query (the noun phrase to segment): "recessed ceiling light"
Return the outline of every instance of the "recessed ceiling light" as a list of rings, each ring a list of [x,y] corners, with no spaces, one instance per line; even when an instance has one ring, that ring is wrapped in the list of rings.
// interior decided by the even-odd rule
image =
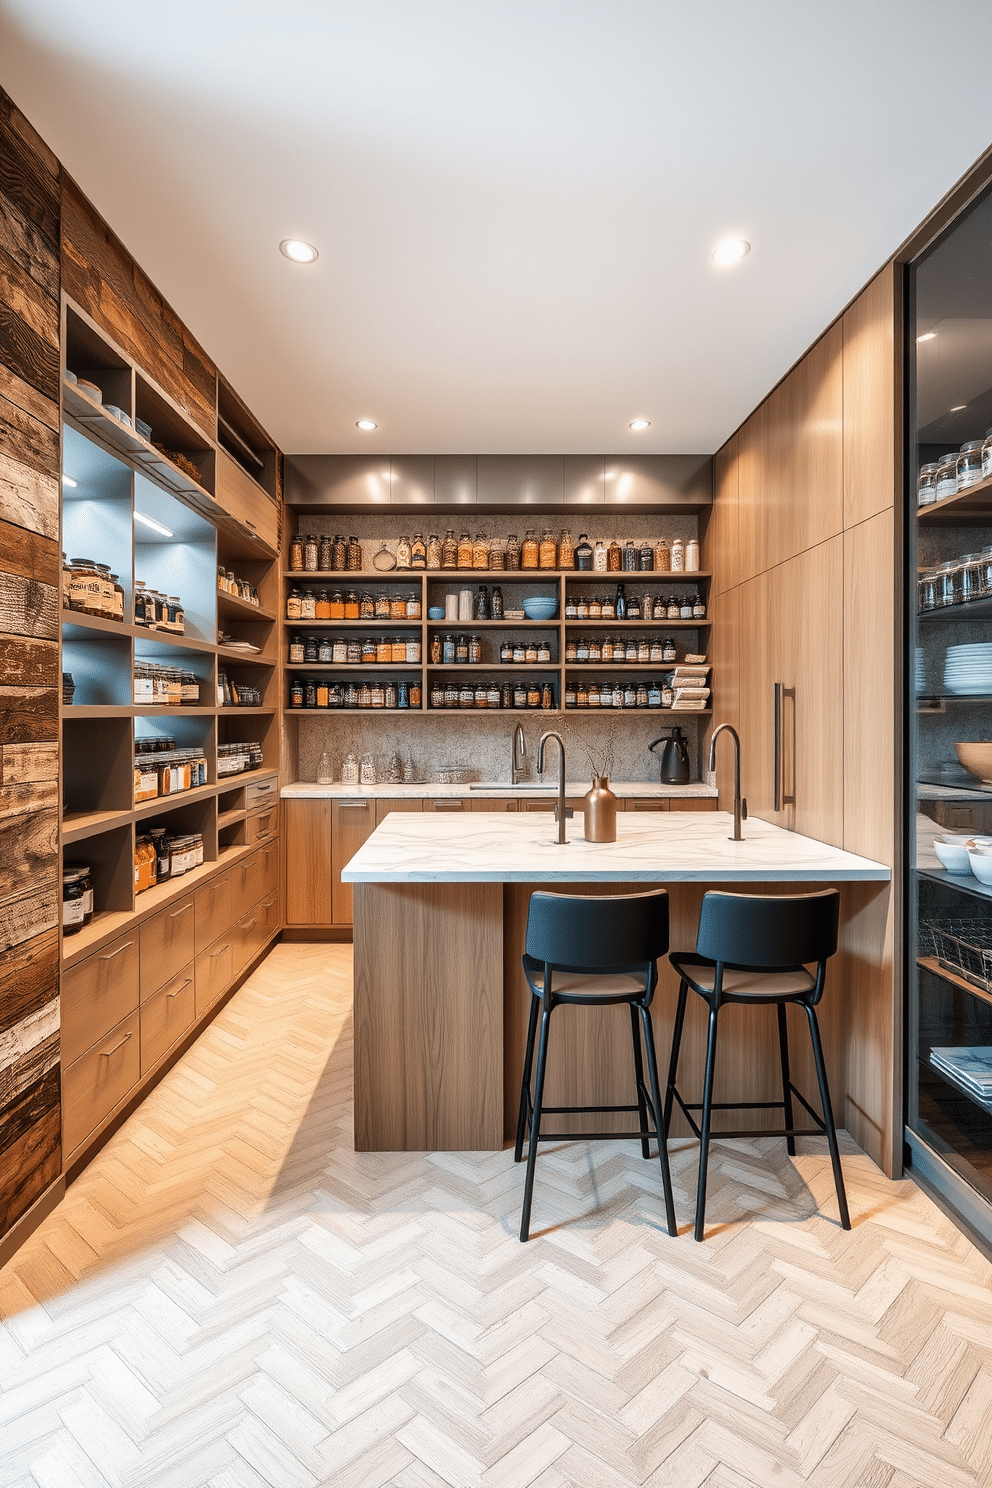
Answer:
[[[72,488],[77,488],[78,482],[70,476],[66,474],[62,474],[62,485]]]
[[[955,405],[949,410],[952,412],[963,411],[968,405]]]
[[[356,421],[356,427],[363,431],[374,431],[377,427],[376,422],[368,418],[364,418]]]
[[[318,257],[318,250],[313,245],[301,240],[289,239],[282,241],[279,246],[284,256],[296,263],[305,264],[314,262]]]
[[[916,338],[918,343],[926,342],[935,339],[937,333],[934,331],[930,331],[920,335]]]
[[[722,266],[726,266],[738,262],[748,254],[751,246],[749,242],[741,238],[728,238],[719,243],[712,252],[712,257],[715,263]]]
[[[154,519],[136,510],[133,515],[135,521],[151,529],[159,534],[170,538],[174,536],[173,531],[169,529]]]
[[[650,420],[644,419],[635,419],[630,422],[628,426],[631,431],[638,432],[642,431],[650,427]]]

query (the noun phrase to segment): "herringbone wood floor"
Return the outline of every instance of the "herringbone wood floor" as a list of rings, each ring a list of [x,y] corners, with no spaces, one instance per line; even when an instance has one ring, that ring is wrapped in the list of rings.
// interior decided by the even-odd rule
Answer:
[[[849,1143],[844,1156],[855,1229],[838,1229],[825,1151],[787,1159],[783,1143],[725,1144],[714,1153],[710,1237],[699,1247],[688,1236],[696,1149],[680,1142],[672,1155],[682,1236],[672,1241],[663,1230],[657,1170],[626,1143],[542,1150],[531,1244],[516,1241],[522,1173],[509,1155],[355,1155],[350,1130],[350,946],[280,946],[69,1192],[62,1204],[2,1273],[2,1482],[6,1488],[201,1488],[380,1488],[623,1488],[631,1484],[687,1488],[963,1488],[992,1482],[992,1300],[990,1266],[912,1184],[890,1184]]]

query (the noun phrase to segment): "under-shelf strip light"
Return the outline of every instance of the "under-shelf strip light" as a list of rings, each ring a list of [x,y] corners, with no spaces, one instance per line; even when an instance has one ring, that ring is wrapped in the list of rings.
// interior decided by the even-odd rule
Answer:
[[[138,511],[134,511],[134,521],[141,523],[159,534],[170,538],[175,535],[172,531],[154,519]]]

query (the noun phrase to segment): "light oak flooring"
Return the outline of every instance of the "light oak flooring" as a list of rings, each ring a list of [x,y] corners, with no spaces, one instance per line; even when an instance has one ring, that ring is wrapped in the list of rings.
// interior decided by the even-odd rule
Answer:
[[[680,1141],[672,1151],[681,1237],[664,1233],[657,1170],[632,1144],[570,1145],[540,1154],[532,1243],[516,1240],[522,1172],[509,1154],[355,1155],[351,1139],[351,947],[289,944],[276,949],[0,1275],[2,1280],[0,1478],[5,1488],[103,1488],[107,1485],[232,1488],[527,1488],[698,1488],[965,1488],[992,1483],[992,1301],[990,1265],[911,1183],[890,1183],[849,1143],[844,1156],[855,1229],[838,1229],[828,1160],[818,1142],[790,1162],[781,1142],[727,1143],[714,1151],[709,1239],[698,1247],[688,1234],[696,1148]]]

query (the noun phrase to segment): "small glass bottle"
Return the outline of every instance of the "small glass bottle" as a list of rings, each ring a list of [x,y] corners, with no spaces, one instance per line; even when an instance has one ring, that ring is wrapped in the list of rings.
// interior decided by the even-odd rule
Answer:
[[[504,567],[504,556],[502,543],[500,539],[494,536],[488,542],[488,567],[490,571],[502,571]]]
[[[500,586],[494,586],[491,598],[490,612],[492,620],[501,620],[503,617],[503,601],[502,592]]]
[[[625,544],[623,552],[623,570],[626,572],[633,572],[637,570],[638,566],[638,550],[635,548],[632,540],[628,539]]]
[[[442,566],[442,544],[437,534],[431,534],[428,538],[426,550],[426,569],[431,570],[439,570]]]
[[[540,541],[538,567],[543,570],[555,570],[558,565],[558,544],[550,528],[545,528]]]
[[[609,572],[617,572],[622,571],[623,565],[623,551],[616,539],[613,539],[609,545],[607,566]]]
[[[333,555],[332,570],[340,572],[347,571],[347,544],[343,536],[339,534],[333,538]]]
[[[675,538],[672,543],[670,552],[671,572],[681,572],[685,570],[685,548],[682,538]]]
[[[314,572],[318,570],[319,552],[318,538],[313,534],[309,534],[305,537],[303,550],[304,562],[304,569],[308,572]]]
[[[316,598],[315,591],[311,588],[306,588],[302,594],[300,604],[300,614],[299,618],[303,620],[316,620]]]
[[[303,538],[297,534],[292,537],[290,544],[289,567],[291,571],[296,572],[302,571],[304,567]],[[221,569],[225,581],[224,586],[226,590],[226,573]]]
[[[333,570],[333,539],[327,534],[322,534],[319,539],[318,554],[318,566],[320,571],[326,572]]]
[[[593,549],[585,533],[580,533],[579,540],[574,552],[576,570],[590,573],[593,569]]]
[[[644,572],[650,572],[654,571],[655,561],[654,546],[646,540],[642,540],[638,553],[638,570]]]
[[[457,547],[457,567],[460,571],[473,568],[474,546],[468,533],[464,532],[460,535]]]
[[[286,611],[286,618],[290,620],[302,618],[302,595],[300,589],[294,585],[287,598]]]
[[[658,542],[655,549],[655,570],[661,572],[666,572],[670,571],[671,565],[671,554],[669,546],[665,538],[661,537]]]
[[[398,540],[396,552],[396,566],[398,570],[409,570],[412,565],[412,552],[410,542],[408,536],[402,535]]]
[[[704,619],[706,615],[706,607],[705,603],[698,592],[693,595],[692,602],[692,617],[695,619]]]
[[[410,547],[410,568],[420,571],[426,569],[426,545],[421,533],[415,531]]]
[[[534,529],[526,529],[521,551],[521,570],[537,570],[539,566],[539,546]]]
[[[319,620],[326,620],[330,618],[330,600],[326,589],[317,590],[315,608],[315,618]]]
[[[473,546],[472,568],[478,570],[487,570],[489,565],[489,546],[485,537],[481,534],[477,534]]]
[[[518,538],[515,533],[509,533],[505,551],[505,568],[509,571],[518,571],[521,566],[521,552]]]
[[[593,556],[593,570],[596,572],[608,572],[608,550],[604,541],[600,539],[596,543]]]
[[[468,645],[468,663],[475,665],[481,664],[482,648],[481,636],[476,634],[469,637]]]
[[[559,540],[558,565],[561,570],[574,570],[574,546],[570,529],[564,529]]]
[[[698,572],[700,567],[700,548],[698,539],[693,537],[688,540],[685,550],[685,567],[687,572]]]
[[[361,543],[356,536],[349,536],[347,550],[347,571],[358,572],[363,569],[363,551]]]
[[[487,586],[479,584],[475,598],[474,605],[474,619],[483,621],[488,620],[490,616],[489,595]]]
[[[453,529],[448,529],[442,547],[442,569],[447,570],[455,570],[458,566],[458,544]]]
[[[289,660],[290,664],[302,664],[304,661],[304,643],[302,637],[298,634],[294,634],[291,638],[289,645]]]

